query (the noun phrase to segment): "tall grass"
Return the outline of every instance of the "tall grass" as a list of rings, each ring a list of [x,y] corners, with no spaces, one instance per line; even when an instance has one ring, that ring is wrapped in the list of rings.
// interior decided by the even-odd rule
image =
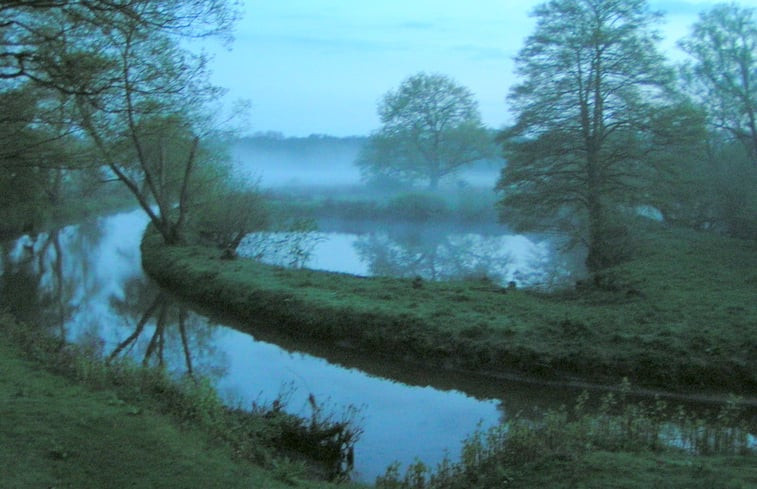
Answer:
[[[81,345],[68,344],[53,336],[30,326],[18,324],[12,317],[0,311],[0,332],[22,349],[30,359],[59,374],[95,389],[109,390],[114,393],[114,402],[134,406],[135,414],[145,408],[170,415],[180,423],[205,431],[225,445],[230,446],[238,457],[279,473],[287,472],[282,468],[294,469],[307,465],[310,476],[332,480],[346,480],[353,468],[354,446],[362,432],[357,423],[357,411],[349,408],[342,418],[338,418],[311,397],[312,414],[307,418],[287,413],[284,399],[278,399],[268,405],[255,405],[250,409],[226,406],[209,379],[196,376],[172,377],[165,369],[143,366],[125,357],[107,363],[103,358],[100,342],[96,341]]]
[[[709,455],[754,455],[754,448],[749,441],[749,428],[744,420],[736,398],[729,400],[714,418],[699,416],[685,410],[682,406],[672,407],[660,399],[650,403],[627,401],[630,385],[624,381],[618,394],[607,394],[601,400],[598,412],[590,413],[585,409],[589,397],[587,393],[582,394],[571,409],[564,407],[543,412],[537,419],[525,417],[520,413],[513,416],[506,422],[486,430],[478,429],[463,442],[458,463],[446,458],[433,469],[419,460],[407,467],[403,476],[398,463],[391,465],[383,476],[377,478],[376,487],[380,489],[444,489],[507,486],[525,466],[540,467],[558,463],[577,463],[590,454],[598,452],[657,453],[683,452],[694,456]]]

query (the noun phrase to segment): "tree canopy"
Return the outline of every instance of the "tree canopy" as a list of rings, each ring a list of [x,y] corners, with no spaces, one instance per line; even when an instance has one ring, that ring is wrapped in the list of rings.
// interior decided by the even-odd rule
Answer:
[[[702,13],[687,37],[679,43],[690,56],[682,68],[683,88],[702,106],[707,117],[709,134],[706,139],[708,146],[699,169],[700,183],[694,190],[696,194],[691,207],[699,227],[714,229],[736,236],[754,239],[757,235],[757,131],[757,21],[756,10],[732,3],[717,5]]]
[[[510,91],[509,100],[517,122],[499,136],[505,145],[507,164],[497,185],[503,196],[500,203],[502,219],[520,229],[568,229],[588,247],[587,265],[590,270],[598,270],[622,258],[624,231],[616,217],[621,210],[644,202],[643,182],[656,172],[654,152],[661,147],[655,140],[666,133],[674,137],[676,132],[658,131],[661,125],[685,129],[687,124],[679,119],[692,113],[672,108],[682,102],[672,91],[673,74],[656,48],[658,37],[653,27],[659,15],[651,11],[644,0],[552,0],[535,8],[536,26],[516,58],[517,73],[523,80]]]
[[[707,109],[713,127],[727,134],[744,145],[751,157],[753,163],[757,168],[757,20],[754,9],[740,7],[736,4],[720,4],[701,14],[698,22],[694,24],[691,34],[680,42],[680,46],[691,56],[692,61],[685,66],[684,73],[689,89]]]
[[[358,164],[366,177],[384,175],[411,181],[426,180],[430,188],[436,188],[441,178],[453,173],[466,164],[492,157],[495,153],[492,137],[482,124],[477,103],[469,90],[443,75],[419,73],[404,80],[397,89],[386,93],[377,108],[383,127],[373,133],[358,158]]]
[[[18,0],[4,3],[0,9],[0,78],[7,88],[31,84],[54,95],[65,123],[82,142],[90,146],[97,166],[105,167],[131,191],[166,241],[178,241],[185,218],[191,178],[201,158],[211,156],[200,147],[213,131],[209,104],[219,96],[219,89],[209,83],[205,57],[186,49],[187,39],[211,36],[228,37],[229,30],[237,15],[237,3],[231,0],[182,0],[170,2],[151,0],[63,0],[48,2]],[[178,200],[178,209],[172,208]]]

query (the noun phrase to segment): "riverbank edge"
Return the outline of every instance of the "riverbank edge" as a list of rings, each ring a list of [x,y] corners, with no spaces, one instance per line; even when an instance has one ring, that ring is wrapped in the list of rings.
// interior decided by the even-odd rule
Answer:
[[[25,218],[30,212],[28,208],[7,208],[0,212],[0,241],[9,241],[25,234],[34,234],[48,230],[80,223],[85,220],[137,208],[137,202],[131,194],[119,187],[104,195],[67,200],[64,202],[42,210],[42,215],[37,216],[37,220]]]
[[[396,358],[431,367],[507,377],[519,376],[536,381],[583,383],[611,388],[629,377],[634,385],[686,395],[696,389],[717,393],[751,393],[756,387],[755,379],[735,364],[704,365],[700,362],[682,363],[680,358],[670,360],[671,371],[661,372],[644,356],[637,364],[627,358],[613,364],[608,353],[599,360],[591,349],[585,351],[573,349],[563,356],[560,352],[539,350],[540,343],[531,348],[527,344],[510,341],[509,332],[498,335],[485,325],[459,325],[463,334],[450,334],[414,311],[400,308],[386,309],[353,307],[349,296],[336,297],[332,300],[314,301],[297,292],[299,288],[312,286],[312,277],[345,283],[342,289],[359,289],[367,280],[404,287],[408,294],[413,294],[416,285],[412,279],[368,278],[338,273],[308,270],[292,270],[248,260],[223,260],[216,249],[196,245],[166,246],[147,230],[141,244],[143,269],[157,282],[178,294],[243,322],[233,327],[254,334],[257,325],[275,324],[276,330],[300,339],[334,342],[340,346]],[[472,287],[482,294],[528,294],[523,291],[508,291],[498,286]],[[275,277],[275,281],[267,283],[256,278],[263,275]],[[428,287],[443,288],[444,284],[436,283]]]
[[[117,487],[109,483],[97,485],[109,480],[108,463],[91,451],[93,445],[112,445],[127,466],[132,462],[141,468],[134,473],[118,470],[119,484],[129,485],[140,481],[149,487],[209,487],[214,473],[232,487],[243,479],[259,487],[365,487],[357,483],[345,483],[341,473],[339,484],[325,481],[332,468],[326,458],[333,453],[331,442],[323,443],[321,432],[334,432],[342,422],[326,419],[324,423],[290,414],[276,406],[260,406],[255,414],[224,405],[213,388],[202,378],[173,379],[161,368],[139,366],[123,360],[111,364],[102,359],[95,345],[69,344],[30,325],[18,322],[13,316],[0,310],[0,369],[4,373],[0,389],[10,392],[2,415],[7,421],[12,415],[21,419],[16,425],[0,431],[2,444],[33,469],[5,474],[26,482],[25,472],[57,478],[56,484],[68,485],[66,477],[84,477],[96,487]],[[174,483],[167,472],[165,483],[157,484],[166,459],[207,471],[198,486],[187,483],[187,470]],[[51,415],[59,420],[77,414],[66,412],[68,408],[86,413],[63,429],[50,422]],[[104,424],[109,433],[96,435],[107,439],[90,443],[92,424]],[[50,405],[49,412],[29,413],[25,407]],[[41,380],[54,387],[35,388],[32,381]],[[126,427],[120,427],[124,415],[131,419]],[[34,477],[33,487],[44,485]],[[43,437],[48,435],[54,443],[47,443]],[[86,476],[94,470],[99,477]],[[35,436],[18,435],[28,431]],[[158,465],[153,467],[149,460],[156,460]],[[79,440],[81,446],[67,440]],[[64,468],[75,463],[76,469]]]

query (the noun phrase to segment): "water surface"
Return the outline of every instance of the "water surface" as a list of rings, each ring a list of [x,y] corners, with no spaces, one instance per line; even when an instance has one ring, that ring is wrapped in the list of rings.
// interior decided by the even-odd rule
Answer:
[[[208,315],[206,311],[173,297],[145,276],[140,265],[139,243],[147,220],[141,211],[132,211],[0,244],[0,306],[7,307],[22,319],[47,328],[73,342],[87,344],[107,357],[127,355],[147,365],[161,365],[178,375],[205,375],[211,377],[228,403],[247,407],[285,397],[290,411],[309,417],[308,394],[340,416],[351,404],[359,409],[358,421],[364,432],[356,447],[356,477],[370,482],[395,460],[407,465],[417,457],[433,466],[447,453],[455,459],[463,439],[479,426],[486,428],[508,418],[513,412],[570,404],[580,391],[566,387],[539,385],[422,368],[363,355],[329,344],[301,343],[277,334],[275,324],[243,325],[256,332],[251,335],[235,330],[233,321]],[[523,237],[465,232],[386,229],[372,233],[330,231],[316,237],[310,267],[353,273],[415,275],[439,279],[460,275],[484,274],[504,280],[524,281],[541,273],[539,266],[550,252],[545,243]]]

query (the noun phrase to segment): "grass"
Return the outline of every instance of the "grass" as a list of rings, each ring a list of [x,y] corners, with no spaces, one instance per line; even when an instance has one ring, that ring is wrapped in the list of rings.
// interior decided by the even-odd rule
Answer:
[[[51,346],[49,339],[24,332],[7,316],[1,316],[0,351],[0,463],[3,468],[0,486],[17,489],[45,487],[70,488],[134,487],[155,488],[303,488],[358,487],[353,484],[335,485],[308,480],[302,465],[282,458],[266,469],[249,463],[216,436],[192,422],[181,422],[157,407],[166,402],[124,394],[137,388],[133,385],[109,386],[102,381],[103,370],[88,357],[42,353]],[[646,414],[626,409],[621,416],[607,415],[608,419],[588,417],[568,422],[563,411],[548,413],[543,424],[515,417],[505,429],[499,426],[486,433],[476,432],[464,443],[460,465],[447,463],[433,471],[418,463],[410,467],[404,480],[400,476],[396,465],[376,485],[384,489],[523,487],[564,488],[707,488],[732,489],[754,487],[757,482],[757,467],[752,456],[721,455],[699,456],[673,451],[642,451],[640,444],[650,443],[646,437],[630,437],[615,430],[619,426],[638,426]],[[68,371],[72,364],[77,378],[59,373]],[[508,440],[503,434],[515,435]]]
[[[283,269],[246,260],[220,261],[216,250],[196,246],[165,247],[148,235],[143,242],[143,265],[152,277],[187,297],[250,323],[268,322],[295,337],[331,341],[346,341],[366,351],[397,355],[434,365],[489,373],[518,372],[537,377],[556,379],[580,378],[614,385],[626,376],[634,384],[684,391],[707,389],[752,394],[757,390],[757,251],[755,243],[679,229],[666,229],[649,223],[636,232],[635,259],[597,275],[590,286],[554,293],[504,289],[486,280],[451,282],[422,282],[384,277],[366,278],[327,272]]]
[[[198,412],[214,413],[207,405],[213,395],[187,397],[185,405],[160,374],[144,383],[145,370],[133,375],[109,375],[106,367],[81,352],[73,353],[65,348],[53,354],[49,338],[31,335],[20,330],[11,318],[3,316],[0,320],[3,332],[0,342],[0,460],[2,471],[0,486],[16,489],[45,487],[68,488],[137,487],[152,488],[287,488],[292,486],[322,488],[335,487],[331,484],[311,481],[309,468],[302,463],[283,458],[271,458],[265,467],[250,463],[239,447],[195,416]],[[180,415],[166,407],[170,404],[183,406],[185,413]]]
[[[716,421],[706,421],[678,410],[684,420],[678,419],[675,426],[665,422],[663,413],[668,407],[662,400],[650,405],[626,401],[625,395],[608,394],[602,400],[602,407],[598,413],[588,414],[583,410],[589,395],[583,394],[570,412],[565,408],[547,411],[538,420],[526,419],[517,414],[509,417],[506,423],[483,431],[476,431],[464,441],[458,462],[443,460],[433,469],[418,461],[409,465],[402,477],[398,463],[390,466],[384,475],[377,478],[377,489],[467,489],[501,487],[590,488],[748,488],[757,485],[757,466],[754,455],[748,445],[748,430],[733,417],[737,412],[733,403],[724,406]],[[670,440],[679,441],[680,445],[670,445]],[[627,384],[621,387],[621,393],[627,392]]]
[[[477,472],[454,478],[439,478],[438,474],[417,465],[402,477],[394,467],[387,475],[380,477],[376,487],[382,489],[486,489],[495,487],[561,489],[647,489],[651,488],[678,489],[749,489],[757,486],[757,469],[752,456],[721,456],[701,457],[678,453],[634,453],[597,450],[589,452],[579,457],[552,457],[533,462],[507,466],[500,465],[487,468],[478,467]],[[449,471],[454,470],[451,466],[445,468]]]
[[[598,451],[589,454],[580,460],[557,460],[526,466],[514,473],[509,487],[564,489],[641,489],[654,488],[677,489],[748,489],[757,485],[757,470],[755,470],[754,458],[744,457],[710,457],[702,459],[682,454],[638,454]]]
[[[404,220],[413,222],[424,221],[430,219],[438,222],[472,224],[496,223],[496,194],[491,188],[467,186],[441,192],[410,188],[381,191],[368,189],[361,187],[337,187],[280,189],[268,193],[274,208],[283,211],[290,215],[312,218],[325,218],[349,220]]]

